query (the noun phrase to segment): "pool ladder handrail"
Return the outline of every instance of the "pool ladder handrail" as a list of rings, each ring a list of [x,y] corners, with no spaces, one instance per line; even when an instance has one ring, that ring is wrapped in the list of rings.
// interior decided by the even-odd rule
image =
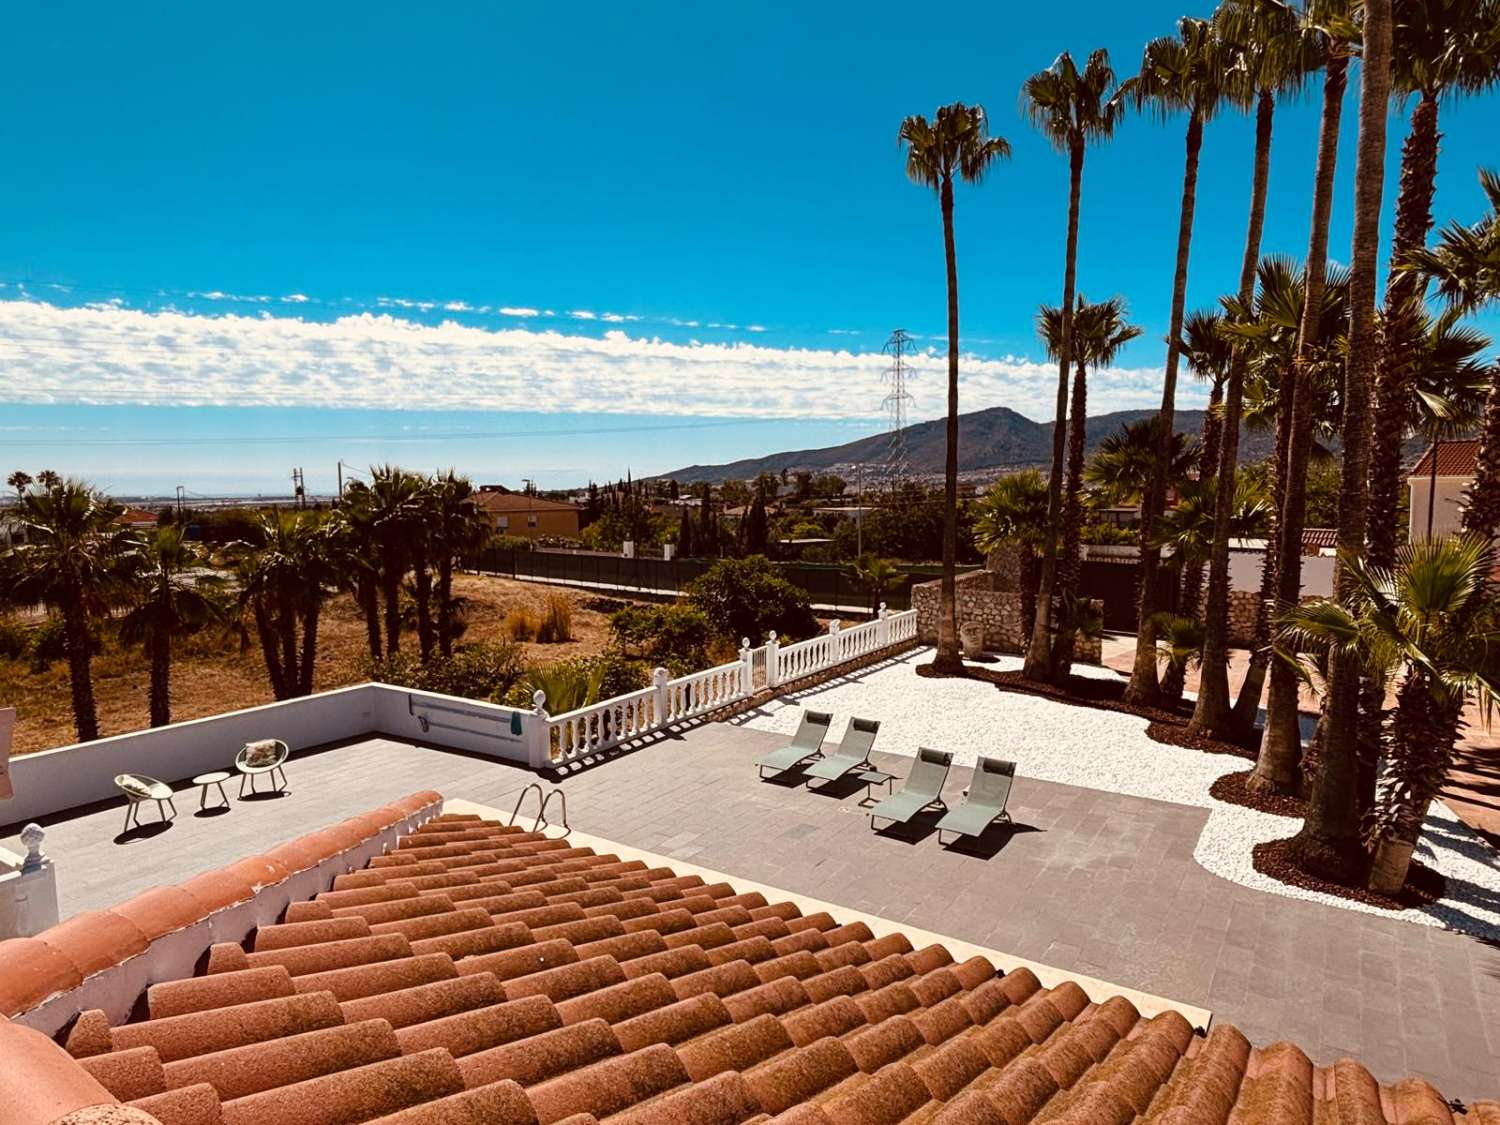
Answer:
[[[565,792],[555,786],[551,793],[546,793],[539,783],[532,782],[525,786],[519,794],[509,822],[513,827],[529,792],[535,790],[539,803],[538,813],[534,819],[534,830],[543,834],[551,824],[546,817],[546,811],[554,797],[559,798],[561,803],[562,818],[560,823],[564,830],[561,839],[571,833],[571,827],[568,822]]]

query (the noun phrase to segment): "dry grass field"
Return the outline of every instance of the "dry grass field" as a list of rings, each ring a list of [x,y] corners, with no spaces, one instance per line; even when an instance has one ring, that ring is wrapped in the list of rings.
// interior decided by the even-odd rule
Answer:
[[[585,592],[488,577],[461,575],[455,578],[455,593],[468,601],[467,629],[462,642],[496,642],[509,639],[503,623],[508,612],[521,607],[540,617],[550,594],[564,597],[573,604],[573,640],[565,643],[520,645],[526,661],[543,663],[602,651],[609,639],[607,615],[589,607],[595,599]],[[173,669],[173,719],[184,720],[273,701],[258,645],[242,649],[237,638],[217,633],[208,633],[179,642]],[[28,661],[0,658],[0,706],[16,706],[18,714],[13,753],[27,753],[75,741],[66,660],[57,660],[43,672],[33,672]],[[109,736],[147,727],[148,664],[141,650],[121,647],[107,630],[103,650],[94,660],[94,683],[102,735]],[[321,619],[315,686],[321,691],[364,681],[368,657],[363,624],[349,596],[341,595],[327,602]],[[415,648],[416,638],[405,634],[402,646]]]

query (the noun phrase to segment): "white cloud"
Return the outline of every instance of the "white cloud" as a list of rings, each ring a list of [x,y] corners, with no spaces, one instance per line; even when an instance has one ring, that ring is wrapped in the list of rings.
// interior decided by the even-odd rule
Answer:
[[[474,311],[471,306],[461,300],[447,301],[443,306],[445,311],[462,312]]]
[[[506,316],[530,318],[539,316],[541,312],[537,309],[528,307],[513,307],[503,306],[496,309],[499,314]]]
[[[573,319],[587,321],[598,319],[597,314],[591,311],[585,310],[572,310],[569,314]]]
[[[453,410],[589,412],[837,419],[878,416],[888,356],[822,348],[780,348],[748,342],[673,342],[612,328],[601,337],[527,328],[482,329],[450,321],[428,326],[387,314],[362,313],[323,323],[289,316],[201,315],[98,306],[62,308],[34,300],[0,301],[0,400],[32,403],[287,406]],[[1026,357],[964,357],[961,372],[964,410],[1006,405],[1032,417],[1046,418],[1055,392],[1056,365]],[[1160,369],[1091,371],[1090,406],[1095,411],[1155,407],[1159,396]],[[917,353],[909,364],[917,418],[933,417],[942,409],[945,367],[942,355]],[[1183,406],[1197,405],[1203,396],[1190,384],[1182,389]]]
[[[747,326],[748,331],[756,333],[761,333],[767,331],[764,325],[752,324]]]
[[[293,293],[282,297],[281,300],[286,303],[295,304],[301,304],[309,302],[311,299],[307,295],[300,293]]]

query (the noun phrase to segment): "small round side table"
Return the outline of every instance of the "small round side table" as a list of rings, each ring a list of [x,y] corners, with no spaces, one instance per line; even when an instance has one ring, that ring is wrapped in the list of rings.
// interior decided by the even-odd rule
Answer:
[[[231,804],[226,792],[223,787],[223,783],[233,777],[232,773],[225,771],[214,771],[195,776],[192,780],[193,784],[200,786],[200,812],[205,810],[210,785],[217,785],[223,805],[216,805],[215,808],[229,809]]]

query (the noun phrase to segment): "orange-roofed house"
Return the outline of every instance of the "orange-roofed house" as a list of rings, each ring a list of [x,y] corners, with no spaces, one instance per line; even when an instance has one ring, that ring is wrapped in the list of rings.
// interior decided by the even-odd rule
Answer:
[[[115,522],[120,525],[137,530],[150,530],[155,528],[159,521],[156,513],[141,508],[129,507],[117,516]]]
[[[482,488],[475,496],[476,504],[485,515],[496,534],[530,538],[549,537],[577,538],[580,531],[580,509],[575,504],[546,499],[533,495],[494,488]]]
[[[1461,528],[1466,493],[1475,479],[1480,444],[1478,440],[1438,441],[1426,451],[1408,475],[1410,502],[1409,536],[1413,540],[1458,534]]]

